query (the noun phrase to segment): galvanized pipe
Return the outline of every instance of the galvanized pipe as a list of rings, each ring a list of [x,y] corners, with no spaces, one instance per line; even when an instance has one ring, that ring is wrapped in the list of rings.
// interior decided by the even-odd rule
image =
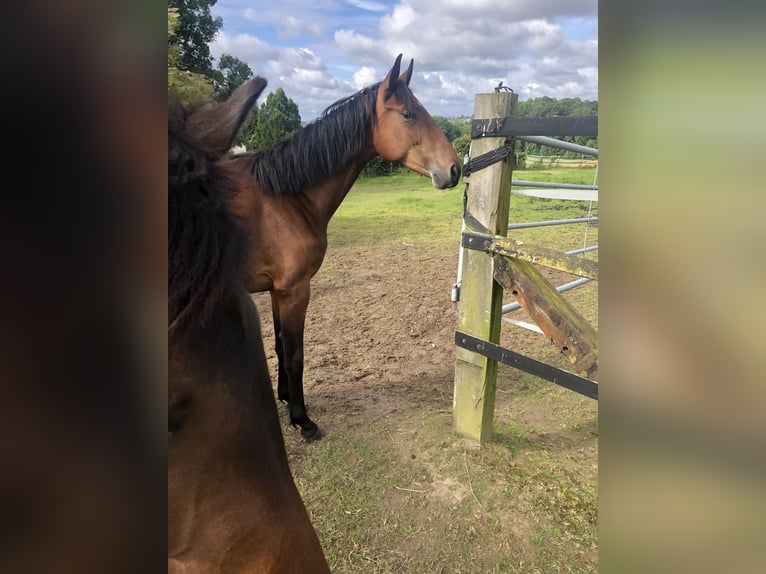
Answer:
[[[535,143],[586,155],[594,156],[598,157],[598,149],[593,148],[572,143],[545,136],[516,136],[516,139],[532,143]]]
[[[567,291],[591,281],[591,278],[582,277],[580,278],[564,284],[556,288],[556,292],[557,291],[561,293]],[[502,306],[501,311],[502,315],[518,309],[522,307],[518,302],[514,302],[506,305]]]
[[[567,255],[572,255],[584,253],[594,251],[598,249],[598,248],[597,244],[596,246],[591,246],[578,249],[566,252]]]
[[[562,183],[546,182],[526,180],[512,180],[512,186],[519,186],[529,187],[550,188],[572,189],[583,190],[599,190],[598,186],[592,185],[572,184]]]
[[[558,225],[580,223],[593,223],[598,222],[598,217],[585,217],[583,218],[564,219],[530,222],[511,224],[507,225],[509,230]]]

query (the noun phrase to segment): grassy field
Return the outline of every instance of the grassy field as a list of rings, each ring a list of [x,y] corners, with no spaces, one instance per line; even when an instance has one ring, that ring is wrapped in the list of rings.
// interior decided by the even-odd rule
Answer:
[[[341,245],[369,244],[388,239],[395,239],[403,242],[426,241],[435,245],[459,244],[464,184],[448,190],[435,190],[428,179],[408,172],[391,176],[359,179],[330,222],[329,231],[330,242]],[[588,214],[589,202],[542,199],[512,195],[510,221],[514,222],[582,217]],[[542,169],[514,171],[514,179],[593,185],[595,169]],[[554,242],[549,246],[557,248],[559,243],[578,240],[583,234],[583,227],[564,226],[552,233],[550,229],[524,230],[516,233],[521,240],[533,241],[538,238]],[[598,215],[597,202],[591,206],[593,215]]]
[[[454,365],[454,304],[449,303],[447,285],[453,280],[460,235],[464,185],[448,190],[435,190],[428,179],[410,173],[358,181],[330,223],[328,257],[315,280],[317,297],[308,312],[324,331],[339,330],[335,347],[321,351],[339,360],[329,364],[308,341],[306,374],[309,379],[348,381],[348,385],[320,382],[316,395],[307,395],[321,426],[330,427],[329,435],[317,443],[306,445],[282,418],[291,466],[333,573],[502,573],[597,572],[597,403],[508,367],[499,367],[494,441],[481,447],[452,433],[452,381]],[[520,221],[598,215],[597,204],[513,196],[510,219]],[[515,237],[563,249],[581,247],[584,226],[559,226],[513,233]],[[565,169],[517,171],[515,178],[593,184],[594,169]],[[546,357],[556,360],[557,350],[536,338],[502,335],[521,351],[542,345]],[[597,321],[597,289],[575,295],[589,319]],[[375,354],[355,354],[356,341],[366,329],[380,329],[370,336]],[[392,281],[385,300],[370,300],[369,281]],[[439,287],[418,283],[419,268],[440,271]],[[354,384],[362,368],[375,357],[383,357],[376,374]],[[422,318],[423,352],[418,339],[396,338]],[[401,312],[418,291],[434,291],[435,303],[418,302]],[[394,267],[389,279],[370,267]],[[589,244],[597,241],[597,225],[589,229]],[[399,357],[401,362],[387,366],[386,357]]]

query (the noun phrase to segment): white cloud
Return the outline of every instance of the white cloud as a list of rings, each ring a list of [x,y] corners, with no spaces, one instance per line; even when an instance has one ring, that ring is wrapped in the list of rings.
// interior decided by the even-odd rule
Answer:
[[[353,80],[354,84],[357,89],[362,89],[379,81],[378,75],[374,69],[368,66],[364,66],[353,74]]]
[[[469,3],[462,1],[401,0],[388,16],[381,19],[376,43],[387,48],[388,53],[405,52],[405,57],[415,57],[417,70],[439,75],[439,86],[430,82],[422,89],[417,81],[412,87],[427,107],[429,101],[441,102],[446,110],[438,113],[472,113],[474,93],[491,90],[502,80],[525,97],[540,96],[598,98],[598,42],[594,35],[597,28],[597,3],[589,0],[538,2],[497,2],[493,0],[474,0]],[[587,36],[584,40],[572,40],[567,37],[566,25],[577,25],[579,37]],[[402,48],[411,44],[414,40],[412,53]],[[453,102],[455,96],[462,99]]]
[[[504,21],[515,21],[542,18],[551,18],[559,16],[597,16],[598,0],[557,0],[519,1],[507,0],[503,1],[491,0],[402,0],[401,4],[408,4],[418,11],[423,13],[442,12],[460,19],[468,19]]]
[[[543,20],[533,20],[522,23],[523,33],[527,37],[526,41],[529,48],[535,52],[544,52],[554,49],[564,41],[564,37],[560,26]]]
[[[298,19],[293,16],[288,16],[283,23],[283,29],[280,34],[280,38],[287,39],[303,36],[308,36],[321,37],[323,30],[319,24],[307,22]]]
[[[377,12],[383,12],[387,10],[387,5],[382,3],[378,2],[363,0],[346,0],[348,4],[350,4],[354,6],[368,11]]]
[[[379,44],[373,39],[358,33],[352,30],[340,29],[335,32],[334,37],[336,43],[342,52],[348,54],[352,54],[364,61],[366,57],[372,56],[373,58],[377,56],[379,52]]]
[[[403,53],[403,65],[416,60],[411,88],[430,112],[440,115],[472,114],[474,93],[491,91],[501,80],[525,98],[537,96],[598,98],[597,0],[506,1],[488,0],[400,0],[392,5],[379,0],[287,0],[254,10],[248,0],[218,0],[217,6],[238,11],[245,30],[250,22],[259,35],[221,33],[214,44],[213,54],[228,52],[248,62],[252,69],[268,78],[270,90],[279,82],[299,106],[303,119],[311,119],[335,100],[382,79],[398,53]],[[347,3],[362,10],[348,10]]]
[[[406,4],[400,4],[395,6],[391,16],[385,16],[381,19],[380,28],[384,35],[391,35],[395,36],[409,31],[412,25],[417,23],[419,18],[418,15],[412,7]]]
[[[260,39],[254,36],[246,34],[238,34],[234,36],[219,32],[219,33],[210,45],[211,53],[216,57],[220,57],[221,54],[226,53],[233,55],[247,62],[262,60],[264,61],[278,57],[280,50],[274,47]]]

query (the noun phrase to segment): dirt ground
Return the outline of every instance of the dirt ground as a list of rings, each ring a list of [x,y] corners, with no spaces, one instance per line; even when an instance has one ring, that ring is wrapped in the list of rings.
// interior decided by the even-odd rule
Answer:
[[[323,267],[314,279],[305,335],[305,394],[310,416],[326,434],[320,443],[306,444],[284,421],[286,414],[280,406],[291,466],[334,572],[596,572],[597,402],[501,366],[497,393],[496,442],[481,448],[452,433],[452,402],[457,304],[449,300],[456,273],[457,247],[446,256],[443,248],[387,240],[375,245],[330,245]],[[385,466],[397,467],[395,476],[381,486],[377,510],[348,509],[312,484],[306,465],[322,464],[321,452],[355,437],[373,442],[372,451],[386,452]],[[505,326],[501,343],[567,367],[544,336],[515,328],[507,334]],[[253,295],[260,313],[272,380],[277,378],[269,294]],[[393,524],[399,529],[406,523],[406,534],[392,538],[381,533]],[[368,517],[361,525],[338,521],[352,518],[349,513]],[[485,543],[468,542],[478,537]]]
[[[305,386],[307,403],[325,431],[331,434],[335,431],[332,420],[317,409],[323,408],[332,417],[338,416],[351,419],[356,412],[360,419],[373,419],[399,409],[403,402],[417,401],[420,394],[450,393],[454,356],[455,306],[449,299],[455,270],[446,263],[439,265],[413,247],[401,244],[383,249],[372,247],[330,249],[322,269],[314,279],[305,333]],[[266,348],[273,349],[273,334],[267,319],[271,312],[269,295],[256,295],[256,302],[262,317]],[[276,370],[276,354],[267,350],[267,355]],[[343,421],[339,425],[353,424],[353,420]]]

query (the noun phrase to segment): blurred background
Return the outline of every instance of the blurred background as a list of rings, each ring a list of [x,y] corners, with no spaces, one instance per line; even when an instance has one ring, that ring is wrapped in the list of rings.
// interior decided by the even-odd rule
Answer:
[[[766,133],[762,103],[766,80],[759,54],[764,53],[764,38],[755,23],[763,20],[763,8],[742,3],[619,3],[600,5],[600,127],[602,210],[601,352],[603,389],[600,395],[600,568],[605,572],[756,572],[764,569],[764,529],[758,526],[766,498],[764,471],[766,460],[766,393],[762,347],[766,301],[766,227],[763,223],[764,193],[761,144]]]

